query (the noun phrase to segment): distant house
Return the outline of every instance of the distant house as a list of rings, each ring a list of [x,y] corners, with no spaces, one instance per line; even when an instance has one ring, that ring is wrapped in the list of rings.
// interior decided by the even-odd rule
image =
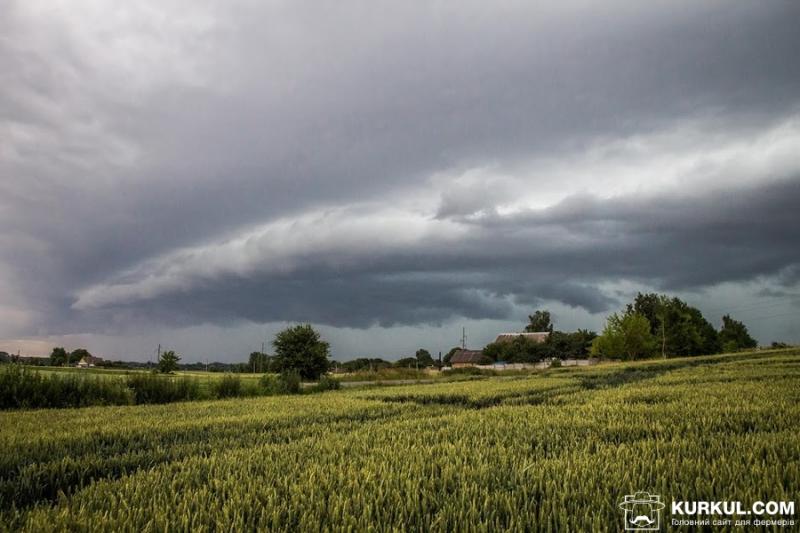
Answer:
[[[86,368],[93,367],[102,362],[102,358],[96,357],[89,355],[90,356],[85,356],[77,363],[77,367],[82,368]]]
[[[482,351],[478,350],[459,349],[452,356],[450,360],[450,365],[454,368],[459,368],[470,367],[484,364],[490,359],[484,355]]]
[[[522,337],[538,343],[545,343],[550,335],[550,332],[515,332],[513,333],[502,333],[498,335],[495,341],[497,343],[510,342],[517,338]]]

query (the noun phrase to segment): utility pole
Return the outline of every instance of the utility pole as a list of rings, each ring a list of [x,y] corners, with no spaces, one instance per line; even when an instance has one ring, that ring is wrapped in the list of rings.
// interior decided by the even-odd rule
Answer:
[[[465,327],[462,327],[462,349],[466,350],[466,342],[467,338],[466,336]]]
[[[161,344],[159,342],[157,350],[157,363],[160,363],[161,348]]]

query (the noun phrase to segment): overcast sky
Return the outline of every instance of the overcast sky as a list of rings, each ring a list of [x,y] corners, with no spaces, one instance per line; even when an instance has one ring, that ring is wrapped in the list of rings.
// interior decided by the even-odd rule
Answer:
[[[642,289],[672,293],[699,307],[716,326],[725,311],[744,321],[760,342],[800,340],[800,1],[748,1],[364,2],[142,0],[124,4],[95,0],[11,0],[0,3],[0,350],[46,355],[53,345],[84,346],[102,357],[147,360],[158,343],[183,353],[184,360],[242,360],[287,323],[308,322],[320,327],[338,360],[367,355],[396,359],[424,346],[435,354],[458,343],[464,325],[471,347],[481,347],[501,331],[518,330],[537,307],[552,310],[558,329],[602,328],[605,318]]]

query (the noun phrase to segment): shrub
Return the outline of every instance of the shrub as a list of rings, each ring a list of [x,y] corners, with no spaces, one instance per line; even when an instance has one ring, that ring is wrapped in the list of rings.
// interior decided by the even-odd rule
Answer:
[[[198,381],[190,378],[172,379],[145,373],[136,373],[128,376],[127,385],[133,392],[135,404],[152,404],[167,403],[186,400],[200,399],[200,389]]]
[[[269,395],[273,394],[277,394],[278,384],[277,385],[278,376],[271,374],[265,374],[260,378],[259,383],[260,387],[262,388],[265,394]]]
[[[0,409],[33,408],[81,407],[95,405],[121,405],[133,403],[131,393],[122,382],[111,379],[101,378],[74,373],[69,375],[43,374],[16,364],[4,366],[0,371]]]
[[[320,378],[319,382],[309,389],[313,392],[322,392],[332,390],[337,390],[341,388],[341,384],[338,380],[326,375],[325,375]]]
[[[551,360],[550,364],[550,368],[560,368],[562,365],[561,359],[555,358]]]
[[[301,376],[299,372],[295,371],[285,371],[279,375],[279,381],[282,393],[289,394],[298,394],[301,390]]]
[[[734,353],[738,351],[739,351],[739,346],[737,342],[733,341],[725,341],[727,342],[723,342],[722,347],[723,353]]]
[[[301,390],[301,383],[300,374],[295,371],[288,371],[276,376],[269,374],[263,376],[259,382],[267,395],[292,394],[299,394]]]
[[[242,392],[242,385],[241,380],[238,376],[231,374],[225,374],[223,377],[212,385],[212,390],[215,397],[222,398],[227,398],[240,396]]]

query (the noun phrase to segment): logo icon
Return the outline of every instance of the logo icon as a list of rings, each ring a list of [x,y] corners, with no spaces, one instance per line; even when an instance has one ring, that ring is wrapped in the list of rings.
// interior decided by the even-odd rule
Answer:
[[[619,507],[624,510],[625,514],[624,518],[626,531],[656,531],[660,529],[661,515],[661,510],[666,506],[661,500],[660,495],[650,494],[647,492],[641,491],[631,495],[625,495],[623,500],[619,503]]]

